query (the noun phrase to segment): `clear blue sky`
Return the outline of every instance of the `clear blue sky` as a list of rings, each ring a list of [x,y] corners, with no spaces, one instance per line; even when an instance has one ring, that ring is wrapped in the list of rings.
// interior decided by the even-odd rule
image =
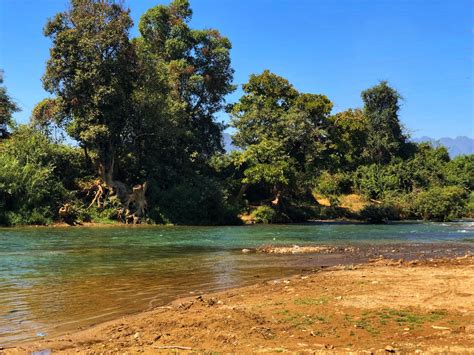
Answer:
[[[198,28],[217,28],[233,42],[232,58],[236,83],[246,83],[249,74],[268,69],[287,78],[301,91],[326,94],[335,104],[334,112],[361,105],[360,92],[383,79],[388,80],[404,97],[401,118],[408,131],[415,137],[426,135],[436,138],[463,135],[474,137],[473,87],[474,61],[474,0],[420,0],[416,1],[350,0],[220,0],[190,0],[194,15],[192,26]],[[67,6],[67,0],[0,0],[0,66],[5,72],[5,85],[24,111],[15,116],[19,122],[26,122],[35,104],[47,95],[43,90],[40,80],[48,57],[49,40],[41,35],[46,19]],[[164,1],[140,0],[124,0],[131,10],[135,25],[146,9]],[[229,101],[235,101],[242,93],[238,91],[228,97]],[[131,35],[137,36],[136,26]]]

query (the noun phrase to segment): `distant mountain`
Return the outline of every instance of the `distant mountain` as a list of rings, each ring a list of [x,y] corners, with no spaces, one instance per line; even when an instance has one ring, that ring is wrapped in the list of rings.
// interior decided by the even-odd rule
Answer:
[[[445,146],[448,150],[451,158],[461,155],[474,154],[474,139],[470,138],[466,136],[459,136],[455,138],[444,137],[439,139],[435,139],[427,136],[422,136],[424,137],[414,138],[411,140],[417,143],[424,142],[428,142],[435,146],[441,145]],[[228,133],[223,133],[223,142],[224,148],[226,152],[229,152],[240,149],[232,144],[232,136]]]
[[[424,142],[428,142],[435,146],[441,145],[445,146],[448,150],[451,158],[461,155],[474,154],[474,139],[470,138],[466,136],[459,136],[455,138],[444,137],[439,139],[435,139],[427,136],[425,136],[418,138],[414,138],[411,140],[417,143]]]

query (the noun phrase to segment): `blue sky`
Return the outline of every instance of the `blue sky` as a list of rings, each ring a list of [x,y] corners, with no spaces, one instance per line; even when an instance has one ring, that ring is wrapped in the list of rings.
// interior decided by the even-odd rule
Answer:
[[[236,84],[246,83],[249,75],[268,69],[288,79],[301,91],[326,94],[334,103],[334,112],[361,105],[360,92],[382,80],[388,80],[404,97],[400,118],[413,137],[428,135],[435,138],[462,135],[474,137],[474,94],[473,85],[474,63],[474,0],[420,0],[416,1],[352,0],[238,0],[190,0],[194,15],[192,26],[198,28],[217,28],[233,42],[232,58]],[[47,18],[66,8],[67,0],[0,0],[0,68],[4,69],[7,89],[24,111],[15,115],[18,122],[26,122],[35,104],[48,95],[42,88],[40,79],[44,71],[50,41],[41,34]],[[136,24],[144,10],[164,1],[140,0],[125,0]],[[242,92],[238,91],[227,98],[231,102],[237,100]],[[131,35],[137,36],[136,25]]]

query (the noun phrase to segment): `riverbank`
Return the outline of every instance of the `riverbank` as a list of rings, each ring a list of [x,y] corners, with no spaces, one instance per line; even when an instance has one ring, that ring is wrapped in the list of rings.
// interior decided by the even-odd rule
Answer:
[[[98,325],[83,331],[56,338],[29,343],[2,350],[3,354],[17,354],[48,349],[54,352],[105,353],[167,352],[173,349],[194,351],[243,352],[322,351],[343,352],[361,350],[376,352],[439,352],[472,353],[474,349],[474,256],[457,258],[410,261],[383,259],[373,259],[368,264],[333,267],[322,271],[299,275],[286,279],[262,282],[252,286],[206,295],[179,299],[166,306]]]

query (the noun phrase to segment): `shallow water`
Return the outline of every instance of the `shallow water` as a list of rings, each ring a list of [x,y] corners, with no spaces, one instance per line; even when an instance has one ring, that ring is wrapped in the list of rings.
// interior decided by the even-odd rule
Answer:
[[[324,223],[320,224],[226,227],[172,227],[28,228],[0,229],[0,345],[6,345],[46,335],[54,335],[167,303],[174,298],[245,285],[272,278],[282,277],[328,265],[363,261],[374,255],[413,257],[440,255],[453,255],[474,251],[474,222],[457,222],[453,223],[399,223],[391,225],[367,225]],[[345,254],[285,256],[241,253],[241,248],[253,248],[267,244],[280,245],[308,245],[321,244],[358,246],[361,251],[354,254]]]

